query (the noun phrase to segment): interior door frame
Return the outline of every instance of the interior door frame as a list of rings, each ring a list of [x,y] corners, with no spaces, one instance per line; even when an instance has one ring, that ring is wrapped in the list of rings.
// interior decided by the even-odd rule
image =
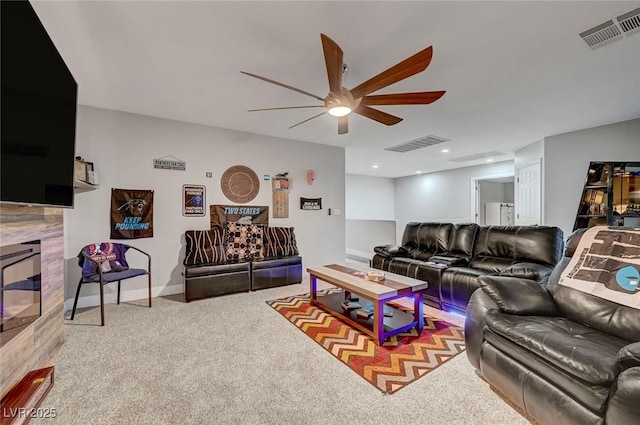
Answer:
[[[514,185],[515,183],[515,169],[514,172],[494,174],[481,176],[471,177],[470,182],[470,222],[478,224],[480,207],[479,204],[479,189],[478,182],[484,180],[489,180],[499,178],[512,177],[514,180]],[[514,202],[515,200],[515,192],[514,194]],[[515,185],[514,186],[515,191]]]

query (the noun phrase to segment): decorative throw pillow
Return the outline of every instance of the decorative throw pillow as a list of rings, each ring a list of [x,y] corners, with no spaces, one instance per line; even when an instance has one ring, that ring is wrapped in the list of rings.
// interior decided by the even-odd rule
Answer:
[[[290,256],[299,255],[294,232],[294,227],[267,227],[264,229],[265,249],[265,257],[271,258],[276,257]]]
[[[185,232],[186,248],[186,254],[184,262],[185,265],[190,265],[226,262],[226,255],[223,246],[223,228],[216,227],[210,230],[191,230]]]
[[[263,242],[263,231],[262,227],[254,224],[248,225],[239,224],[235,222],[228,222],[226,225],[226,256],[229,261],[252,260],[250,259],[262,258]]]

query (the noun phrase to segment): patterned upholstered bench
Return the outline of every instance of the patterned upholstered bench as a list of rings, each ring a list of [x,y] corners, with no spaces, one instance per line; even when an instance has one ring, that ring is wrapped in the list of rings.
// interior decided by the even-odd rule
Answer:
[[[184,260],[185,294],[186,301],[234,293],[299,283],[302,281],[302,261],[298,251],[293,227],[262,227],[255,225],[244,225],[228,222],[224,229],[217,227],[211,230],[192,230],[185,232],[186,251]]]

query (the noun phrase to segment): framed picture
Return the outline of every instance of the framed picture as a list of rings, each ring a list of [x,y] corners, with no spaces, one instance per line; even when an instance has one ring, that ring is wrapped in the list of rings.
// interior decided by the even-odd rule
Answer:
[[[205,186],[199,185],[183,185],[183,216],[192,217],[200,217],[205,215],[206,191]]]

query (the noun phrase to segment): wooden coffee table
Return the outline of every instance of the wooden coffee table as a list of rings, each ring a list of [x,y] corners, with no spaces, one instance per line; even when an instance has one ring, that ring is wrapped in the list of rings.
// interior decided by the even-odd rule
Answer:
[[[408,330],[414,328],[420,333],[424,327],[423,310],[423,290],[428,287],[426,282],[391,273],[385,272],[385,280],[381,282],[368,281],[354,273],[380,270],[352,265],[331,264],[323,266],[306,268],[310,278],[310,303],[334,314],[341,320],[373,337],[375,342],[380,345],[389,337]],[[359,302],[362,306],[367,300],[373,303],[373,315],[369,318],[362,318],[357,315],[355,310],[344,310],[341,305],[353,293],[360,298]],[[412,314],[393,308],[393,314],[390,318],[383,315],[385,303],[407,296],[412,297],[414,304],[414,310]],[[318,279],[344,290],[328,295],[317,296],[317,283]]]

